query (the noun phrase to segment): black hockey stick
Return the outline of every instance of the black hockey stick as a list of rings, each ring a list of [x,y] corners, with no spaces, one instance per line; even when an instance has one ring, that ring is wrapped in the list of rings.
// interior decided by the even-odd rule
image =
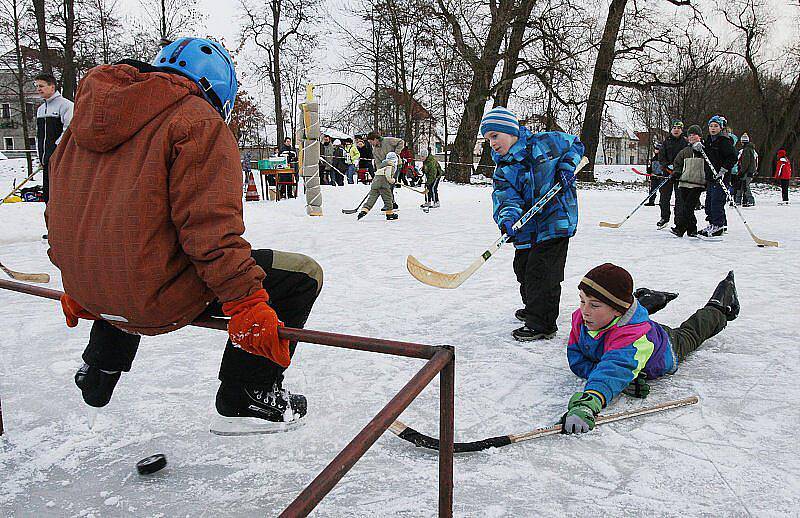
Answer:
[[[352,209],[342,209],[342,213],[347,214],[352,214],[356,213],[366,200],[369,195],[369,190],[367,193],[361,201],[357,206],[356,208]]]
[[[478,452],[491,448],[496,448],[545,436],[563,433],[561,423],[550,427],[537,429],[533,431],[520,434],[512,434],[494,437],[472,442],[454,442],[454,453]],[[644,408],[606,415],[598,415],[596,419],[596,425],[600,425],[621,420],[696,404],[700,399],[696,396],[691,396],[683,399],[670,401]],[[439,439],[425,435],[397,420],[390,426],[389,430],[400,438],[412,443],[416,446],[434,450],[439,450]]]

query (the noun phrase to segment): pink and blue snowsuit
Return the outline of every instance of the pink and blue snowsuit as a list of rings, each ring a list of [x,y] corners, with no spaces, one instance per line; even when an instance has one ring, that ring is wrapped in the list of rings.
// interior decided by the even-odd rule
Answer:
[[[580,310],[576,310],[572,316],[572,324],[567,351],[568,362],[573,373],[587,380],[584,390],[597,392],[604,397],[604,406],[625,389],[640,373],[644,373],[648,379],[654,379],[667,374],[673,374],[677,369],[678,361],[666,330],[659,324],[650,320],[647,310],[635,301],[629,310],[602,329],[595,331],[590,331],[583,322]]]

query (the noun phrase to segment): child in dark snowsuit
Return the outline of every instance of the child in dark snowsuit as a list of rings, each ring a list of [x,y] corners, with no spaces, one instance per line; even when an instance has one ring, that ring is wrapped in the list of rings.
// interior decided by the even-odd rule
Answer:
[[[497,165],[493,175],[494,221],[515,246],[514,271],[517,278],[524,307],[516,311],[515,317],[526,324],[511,333],[517,341],[532,341],[552,338],[557,330],[556,323],[569,240],[577,229],[578,209],[576,190],[571,180],[584,152],[584,146],[576,136],[554,131],[534,134],[519,123],[515,115],[504,107],[497,107],[488,112],[482,119],[481,132],[492,147],[492,157]],[[529,209],[560,182],[562,190],[521,228],[516,230],[512,227]]]
[[[589,271],[579,284],[580,308],[573,313],[572,324],[567,351],[570,368],[576,375],[587,380],[584,390],[573,395],[562,419],[563,433],[584,433],[594,428],[596,415],[621,392],[637,397],[647,397],[650,388],[646,381],[677,372],[678,364],[705,341],[722,331],[728,322],[737,318],[740,308],[732,271],[720,282],[706,305],[698,310],[677,328],[670,328],[650,320],[648,309],[634,297],[632,276],[624,269],[608,262]]]

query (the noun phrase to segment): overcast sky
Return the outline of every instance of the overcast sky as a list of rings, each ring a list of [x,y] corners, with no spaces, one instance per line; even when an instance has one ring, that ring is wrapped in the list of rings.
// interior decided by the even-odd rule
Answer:
[[[240,23],[239,12],[240,0],[198,0],[198,8],[206,15],[203,25],[197,34],[209,34],[218,38],[224,38],[230,47],[237,41]],[[776,51],[797,36],[800,23],[800,8],[795,0],[764,0],[770,7],[770,12],[774,20],[768,44]],[[331,74],[331,69],[345,51],[334,37],[329,25],[322,28],[322,36],[313,58],[319,65],[311,75],[312,81],[318,84],[338,80]],[[322,96],[320,108],[323,116],[333,110],[352,94],[345,88],[332,86],[321,88]],[[271,106],[269,85],[260,84],[251,78],[243,77],[241,82],[248,91],[257,96],[261,96],[265,107]],[[356,18],[341,6],[349,4],[348,0],[323,0],[327,13],[346,23],[347,17]],[[726,40],[724,19],[720,16],[707,14],[706,21],[712,29],[719,32],[718,37]],[[119,6],[125,13],[134,13],[142,8],[137,0],[119,0]],[[710,0],[702,0],[701,5],[710,6]],[[704,8],[707,13],[711,10]]]

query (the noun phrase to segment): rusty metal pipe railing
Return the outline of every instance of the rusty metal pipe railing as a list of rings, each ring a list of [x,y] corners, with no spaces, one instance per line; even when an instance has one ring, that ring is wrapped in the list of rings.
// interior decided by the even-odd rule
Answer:
[[[447,346],[436,347],[417,343],[395,341],[284,327],[279,330],[279,336],[283,338],[317,344],[428,360],[421,370],[412,378],[284,511],[280,516],[287,517],[304,516],[308,515],[422,391],[436,375],[440,375],[439,517],[450,518],[452,514],[453,484],[454,400],[455,368],[454,348]],[[59,300],[63,294],[61,291],[0,279],[0,288],[55,300]],[[207,317],[194,321],[190,325],[227,331],[227,319]],[[3,432],[2,409],[0,405],[0,436]]]
[[[422,344],[388,340],[285,327],[279,330],[279,336],[284,339],[302,341],[308,343],[401,356],[425,359],[431,359],[440,348]],[[61,291],[28,284],[0,279],[0,288],[55,300],[59,300],[63,294]],[[220,330],[227,330],[228,319],[207,317],[193,321],[190,325]]]
[[[322,499],[353,466],[411,403],[436,375],[452,362],[453,354],[451,350],[442,347],[426,364],[383,408],[361,431],[297,497],[281,514],[282,518],[308,515]]]

